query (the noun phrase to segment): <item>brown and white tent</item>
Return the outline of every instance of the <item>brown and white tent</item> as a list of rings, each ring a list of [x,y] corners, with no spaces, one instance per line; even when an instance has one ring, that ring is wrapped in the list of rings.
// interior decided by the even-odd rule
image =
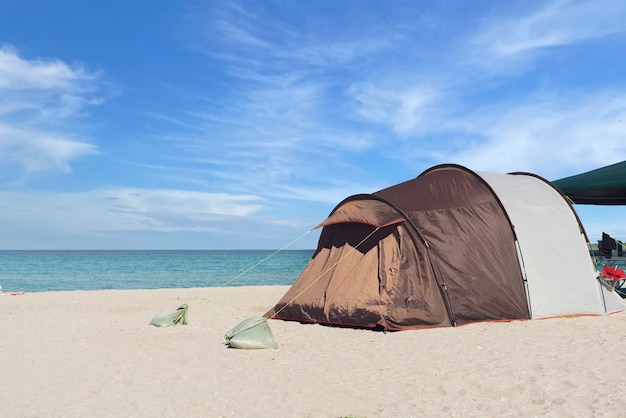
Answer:
[[[585,232],[574,210],[561,193],[546,180],[528,173],[502,174],[475,172],[458,165],[440,165],[426,171],[416,178],[371,194],[356,195],[343,200],[320,225],[322,229],[317,250],[300,276],[279,302],[265,316],[269,318],[358,327],[397,330],[459,325],[482,321],[544,318],[554,316],[610,313],[625,309],[626,303],[610,288],[599,282],[595,265],[589,254]]]

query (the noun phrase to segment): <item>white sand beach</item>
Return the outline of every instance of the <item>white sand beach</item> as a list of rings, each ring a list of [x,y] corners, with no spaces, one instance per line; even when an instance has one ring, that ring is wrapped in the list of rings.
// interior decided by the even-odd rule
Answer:
[[[224,333],[247,317],[263,314],[285,293],[286,286],[257,287],[32,293],[0,297],[0,417],[321,417],[498,416],[617,417],[626,415],[622,396],[626,375],[621,366],[626,344],[626,312],[607,316],[474,324],[462,327],[388,333],[310,325],[274,320],[269,323],[280,348],[260,350],[231,350],[224,345]],[[188,325],[164,328],[147,325],[154,316],[171,312],[184,303],[189,304]]]

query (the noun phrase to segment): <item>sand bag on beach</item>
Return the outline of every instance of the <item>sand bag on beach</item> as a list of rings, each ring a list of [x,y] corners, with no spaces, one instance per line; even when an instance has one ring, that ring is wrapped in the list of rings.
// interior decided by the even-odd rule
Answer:
[[[183,303],[175,312],[155,317],[151,320],[150,324],[159,327],[164,327],[178,325],[187,325],[187,317],[188,305]]]
[[[241,322],[230,330],[225,335],[226,345],[233,348],[248,349],[277,348],[278,346],[270,329],[268,319],[264,317],[251,317]]]

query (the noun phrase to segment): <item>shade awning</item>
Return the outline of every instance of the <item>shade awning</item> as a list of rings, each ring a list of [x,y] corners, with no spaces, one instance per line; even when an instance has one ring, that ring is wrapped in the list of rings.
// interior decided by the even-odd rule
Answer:
[[[618,163],[587,172],[551,182],[576,204],[613,205],[626,205],[626,161]]]

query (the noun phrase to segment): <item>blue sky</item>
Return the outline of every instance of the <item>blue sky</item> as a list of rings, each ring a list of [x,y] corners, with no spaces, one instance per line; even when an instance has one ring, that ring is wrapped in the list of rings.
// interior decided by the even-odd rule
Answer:
[[[0,11],[0,249],[232,249],[281,248],[322,221],[338,202],[351,194],[372,192],[414,177],[435,164],[457,163],[475,170],[500,172],[529,171],[553,180],[626,159],[626,2],[619,0],[567,1],[254,1],[61,1],[3,0]],[[620,239],[626,238],[626,216],[623,208],[576,207],[592,240],[605,231]],[[318,235],[313,232],[297,242],[292,248],[314,248]]]

